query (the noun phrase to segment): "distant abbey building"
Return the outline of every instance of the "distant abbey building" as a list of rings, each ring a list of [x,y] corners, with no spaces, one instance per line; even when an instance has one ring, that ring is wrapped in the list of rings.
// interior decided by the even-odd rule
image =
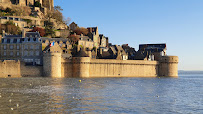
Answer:
[[[43,6],[41,7],[45,7],[49,9],[50,10],[54,7],[54,3],[53,0],[0,0],[0,3],[5,3],[18,5],[23,6],[33,6],[36,1],[37,1]]]

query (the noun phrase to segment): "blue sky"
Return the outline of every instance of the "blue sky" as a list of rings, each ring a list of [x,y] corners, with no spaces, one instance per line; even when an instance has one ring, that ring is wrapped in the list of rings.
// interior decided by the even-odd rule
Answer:
[[[111,43],[116,44],[128,44],[138,50],[139,44],[150,43],[167,43],[167,55],[175,55],[179,56],[180,61],[179,66],[179,70],[203,70],[203,5],[203,0],[55,0],[54,3],[62,7],[64,16],[69,17],[81,27],[90,27],[99,26],[99,33],[109,37]]]

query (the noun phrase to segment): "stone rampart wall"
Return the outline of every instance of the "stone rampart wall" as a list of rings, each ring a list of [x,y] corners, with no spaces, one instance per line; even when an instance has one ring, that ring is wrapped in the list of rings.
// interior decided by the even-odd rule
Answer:
[[[72,60],[70,59],[62,59],[61,62],[62,62],[61,65],[61,77],[72,77],[73,75],[73,71],[72,73],[73,68],[72,65],[73,67]]]
[[[25,63],[23,62],[18,61],[14,60],[3,60],[5,61],[0,61],[0,78],[15,77],[13,78],[18,77],[38,77],[42,76],[42,70],[43,70],[42,66],[25,66]]]
[[[1,78],[14,77],[21,77],[20,66],[20,61],[11,60],[7,60],[5,61],[0,61],[0,76]]]
[[[91,60],[90,65],[90,69],[91,69],[89,73],[89,77],[154,77],[158,76],[158,62],[156,61],[131,60],[102,60],[98,59],[96,60]]]
[[[24,77],[42,77],[43,76],[42,72],[43,74],[43,67],[41,66],[26,66],[23,64],[21,64],[21,71],[20,69],[21,73],[21,76]]]
[[[78,57],[74,57],[73,60],[62,60],[62,70],[61,68],[62,73],[62,77],[91,77],[89,78],[94,77],[154,77],[158,76],[158,63],[157,61],[153,61],[133,60],[120,60],[100,59],[91,59],[88,57],[81,57],[83,58]]]
[[[91,59],[88,57],[73,57],[73,59],[63,59],[59,53],[52,53],[50,54],[45,54],[44,57],[44,66],[25,66],[25,64],[24,63],[19,61],[11,60],[0,61],[0,77],[33,77],[44,76],[61,78],[66,77],[83,77],[87,78],[98,77],[148,77],[167,76],[176,77],[179,75],[177,74],[178,68],[178,57],[174,56],[170,56],[170,57],[167,56],[162,58],[161,62],[156,61],[134,60],[122,60],[100,59]]]

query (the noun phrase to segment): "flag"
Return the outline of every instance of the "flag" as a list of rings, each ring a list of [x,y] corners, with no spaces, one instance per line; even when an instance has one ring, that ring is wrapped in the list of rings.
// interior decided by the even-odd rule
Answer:
[[[53,41],[50,45],[50,47],[54,46],[54,42]]]

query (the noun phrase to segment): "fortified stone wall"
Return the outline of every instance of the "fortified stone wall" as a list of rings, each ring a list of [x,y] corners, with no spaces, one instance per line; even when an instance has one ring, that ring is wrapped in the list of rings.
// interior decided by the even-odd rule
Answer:
[[[152,61],[134,60],[130,60],[122,61],[124,60],[98,59],[91,59],[88,57],[73,57],[73,60],[63,60],[62,63],[62,76],[65,77],[154,77],[158,76],[158,64],[160,64],[156,61]]]
[[[163,56],[160,58],[159,71],[159,76],[165,76],[174,77],[178,77],[178,62],[179,60],[177,56]]]
[[[99,60],[91,60],[90,65],[90,69],[89,77],[154,77],[158,76],[158,62],[156,61],[152,61],[134,60],[125,60],[127,61],[119,60],[103,60],[97,59]]]
[[[61,77],[72,77],[73,75],[73,71],[72,73],[73,69],[73,66],[72,68],[73,64],[71,59],[62,59],[61,62],[62,62],[61,65]]]
[[[178,75],[178,57],[176,56],[162,56],[160,62],[156,61],[133,60],[121,60],[99,59],[91,59],[88,57],[73,57],[73,59],[65,59],[61,58],[61,53],[44,53],[43,62],[43,67],[41,66],[25,66],[25,64],[20,62],[21,61],[10,60],[0,61],[0,77],[30,77],[43,76],[59,78],[66,77],[83,77],[87,78],[98,77],[151,77],[164,76],[177,77]]]
[[[42,70],[43,70],[42,66],[25,66],[25,63],[24,62],[20,62],[18,59],[18,61],[14,60],[3,60],[5,61],[0,61],[0,76],[1,78],[14,77],[14,78],[17,77],[38,77],[42,76]]]
[[[43,75],[43,67],[41,66],[25,66],[25,64],[21,64],[21,68],[20,66],[21,70],[20,69],[21,73],[21,76],[24,77],[42,77]]]
[[[0,76],[1,78],[14,77],[21,77],[21,73],[20,70],[21,72],[20,67],[20,61],[12,60],[7,60],[3,61],[0,61]]]

